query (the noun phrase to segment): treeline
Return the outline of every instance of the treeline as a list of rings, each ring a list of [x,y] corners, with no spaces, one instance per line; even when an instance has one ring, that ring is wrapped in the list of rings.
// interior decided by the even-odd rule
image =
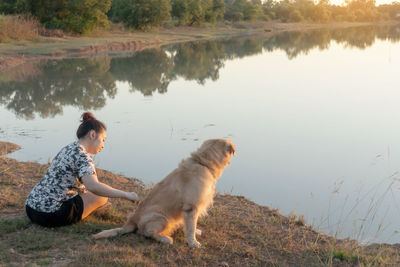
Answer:
[[[105,28],[109,25],[109,21],[119,22],[138,29],[144,29],[169,23],[173,25],[198,25],[206,22],[211,23],[226,20],[230,21],[251,20],[278,20],[284,22],[297,22],[304,21],[317,22],[340,21],[371,21],[397,19],[400,13],[400,3],[396,2],[390,4],[375,6],[375,0],[348,0],[345,6],[330,5],[327,0],[322,0],[316,4],[311,0],[290,0],[278,1],[270,0],[262,2],[258,0],[111,0],[1,0],[0,5],[0,13],[9,14],[32,14],[36,17],[48,28],[58,28],[69,32],[86,33],[96,28]]]
[[[312,0],[285,0],[281,1],[269,0],[265,1],[257,0],[0,0],[0,14],[31,14],[39,19],[42,24],[51,29],[57,28],[76,33],[87,33],[96,28],[107,28],[110,21],[124,24],[137,29],[144,29],[163,25],[167,23],[171,25],[198,25],[204,23],[215,23],[219,21],[231,21],[235,22],[243,20],[276,20],[284,22],[326,22],[333,21],[366,22],[396,19],[400,17],[400,2],[375,6],[375,0],[347,0],[344,6],[331,5],[328,0],[320,0],[317,4]]]
[[[30,62],[12,70],[0,73],[0,105],[4,105],[7,109],[26,119],[33,119],[35,114],[45,117],[52,117],[63,112],[63,106],[73,106],[85,110],[102,109],[106,104],[107,98],[114,98],[118,93],[117,83],[122,81],[128,84],[131,92],[138,92],[147,96],[157,93],[167,93],[170,83],[178,79],[182,79],[203,84],[208,81],[214,81],[219,79],[220,71],[227,61],[279,50],[284,51],[289,59],[293,59],[314,49],[328,49],[332,41],[347,47],[354,47],[362,50],[372,45],[377,39],[395,42],[400,42],[400,32],[397,27],[384,27],[371,26],[367,27],[345,28],[329,30],[294,32],[287,32],[265,39],[261,37],[243,38],[237,38],[214,41],[184,43],[170,46],[163,49],[146,49],[127,58],[102,58],[51,60],[45,60],[40,63],[36,62]]]

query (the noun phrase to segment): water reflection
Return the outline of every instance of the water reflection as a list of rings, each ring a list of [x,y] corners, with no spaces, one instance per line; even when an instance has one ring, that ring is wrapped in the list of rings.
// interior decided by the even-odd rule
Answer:
[[[286,32],[268,39],[263,42],[263,48],[267,51],[271,52],[278,49],[284,51],[289,59],[293,59],[302,54],[306,54],[311,50],[317,48],[323,50],[329,48],[331,42],[334,41],[347,47],[351,48],[364,49],[373,45],[376,39],[381,40],[388,40],[392,42],[398,42],[400,39],[400,27],[398,26],[393,27],[385,26],[367,26],[363,27],[358,27],[334,29],[327,29],[315,31],[301,32]]]
[[[37,113],[41,117],[51,117],[62,113],[63,106],[73,106],[85,110],[92,110],[99,109],[105,106],[107,97],[112,98],[117,94],[116,81],[124,81],[129,83],[131,92],[138,91],[147,96],[156,92],[165,94],[171,81],[181,78],[195,81],[202,85],[208,80],[214,81],[218,79],[220,69],[224,67],[225,61],[278,50],[284,51],[289,59],[293,59],[302,54],[306,54],[313,49],[328,49],[332,41],[342,44],[346,47],[364,49],[372,45],[376,39],[398,42],[400,38],[400,27],[388,27],[369,26],[365,27],[335,29],[301,32],[288,32],[266,39],[261,36],[255,37],[227,39],[215,41],[187,43],[170,46],[163,49],[151,49],[139,52],[128,58],[111,58],[107,57],[82,59],[48,60],[28,64],[0,74],[0,104],[4,105],[21,117],[27,119],[33,119]]]
[[[165,93],[171,80],[169,76],[173,66],[172,60],[163,50],[151,49],[136,54],[129,58],[123,58],[113,59],[111,62],[110,72],[116,80],[128,82],[132,92],[139,91],[144,95],[152,95],[153,92],[157,91],[160,93]]]
[[[224,49],[224,45],[222,42],[212,41],[210,42],[181,44],[171,49],[173,53],[173,59],[174,67],[170,76],[173,79],[181,77],[187,80],[194,80],[203,85],[207,79],[216,80],[219,78],[219,71],[224,65],[224,61],[226,58]]]
[[[115,83],[115,79],[109,70],[111,58],[97,58],[95,59],[73,59],[58,61],[53,60],[43,61],[36,65],[29,64],[22,69],[14,69],[9,72],[2,73],[0,85],[0,103],[6,105],[7,109],[12,110],[19,116],[28,119],[33,119],[36,112],[42,117],[51,117],[62,113],[62,107],[69,105],[84,109],[96,109],[104,107],[106,103],[106,95],[112,99],[118,92]],[[33,68],[27,70],[26,67]]]

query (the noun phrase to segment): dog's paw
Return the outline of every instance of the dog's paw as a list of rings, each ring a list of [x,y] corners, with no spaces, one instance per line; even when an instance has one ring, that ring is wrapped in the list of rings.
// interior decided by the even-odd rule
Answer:
[[[159,236],[155,237],[156,240],[162,243],[172,245],[173,243],[173,239],[169,236]]]
[[[98,234],[94,234],[89,237],[92,237],[90,238],[94,240],[101,239],[102,238],[102,234],[101,236],[99,232]]]
[[[187,242],[190,247],[199,248],[201,247],[200,241],[199,243],[197,240],[191,240]]]
[[[196,235],[201,236],[202,234],[202,230],[198,229],[196,229]]]

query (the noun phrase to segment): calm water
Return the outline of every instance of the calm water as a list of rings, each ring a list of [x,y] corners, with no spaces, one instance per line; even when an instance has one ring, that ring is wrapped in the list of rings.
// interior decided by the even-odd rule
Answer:
[[[17,160],[47,162],[64,146],[75,140],[75,133],[81,112],[88,110],[107,124],[109,130],[105,149],[94,158],[97,166],[130,177],[139,177],[147,183],[156,183],[173,169],[206,139],[216,137],[230,137],[237,146],[237,155],[219,180],[217,188],[220,192],[242,195],[260,204],[278,208],[284,214],[304,215],[306,222],[323,231],[341,237],[352,237],[364,242],[400,242],[400,174],[400,29],[393,27],[368,27],[301,33],[287,33],[268,39],[256,37],[183,44],[145,51],[136,54],[33,62],[0,74],[0,139],[20,144],[23,149],[10,155]]]

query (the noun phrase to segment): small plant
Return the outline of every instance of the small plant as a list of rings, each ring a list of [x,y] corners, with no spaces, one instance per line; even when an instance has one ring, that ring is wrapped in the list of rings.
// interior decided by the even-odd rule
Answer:
[[[354,255],[346,251],[342,250],[336,250],[338,251],[333,251],[332,256],[333,259],[337,259],[341,261],[342,262],[348,262],[354,264],[356,264],[360,262],[360,257],[356,255]]]

